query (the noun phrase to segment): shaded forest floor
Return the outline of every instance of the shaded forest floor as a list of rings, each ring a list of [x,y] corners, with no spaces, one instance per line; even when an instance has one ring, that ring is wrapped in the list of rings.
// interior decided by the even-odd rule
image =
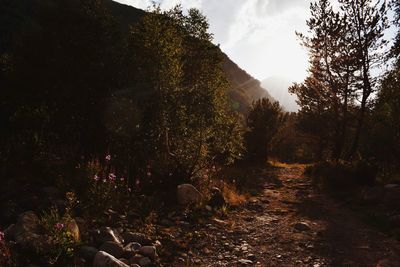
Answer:
[[[174,242],[163,244],[165,248],[160,252],[163,263],[167,266],[235,266],[247,265],[252,266],[378,266],[400,266],[400,243],[369,226],[344,204],[332,199],[312,186],[311,179],[303,175],[304,167],[297,165],[285,165],[280,167],[268,168],[260,168],[252,171],[252,182],[248,189],[253,195],[246,204],[231,210],[224,220],[211,218],[196,224],[183,223],[171,226],[158,226],[158,232]]]

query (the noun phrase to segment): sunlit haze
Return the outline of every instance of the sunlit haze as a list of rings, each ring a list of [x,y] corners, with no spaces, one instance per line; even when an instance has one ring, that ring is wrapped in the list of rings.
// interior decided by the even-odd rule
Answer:
[[[308,64],[307,53],[300,45],[294,31],[306,32],[306,20],[309,16],[309,0],[181,0],[157,0],[163,9],[168,9],[180,3],[184,9],[192,7],[198,8],[207,16],[210,26],[210,30],[214,35],[214,40],[228,56],[242,68],[259,80],[263,80],[272,76],[283,76],[292,81],[302,81],[305,77]],[[118,2],[134,6],[138,8],[145,9],[151,4],[152,0],[118,0]]]

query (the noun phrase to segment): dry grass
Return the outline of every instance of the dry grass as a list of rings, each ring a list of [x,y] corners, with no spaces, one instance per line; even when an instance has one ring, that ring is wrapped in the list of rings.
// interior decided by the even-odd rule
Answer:
[[[273,159],[269,159],[267,163],[271,166],[273,167],[280,168],[305,168],[311,164],[290,163],[286,163],[278,161],[280,160]]]
[[[221,189],[223,195],[226,201],[231,205],[235,206],[243,204],[249,198],[246,195],[239,193],[235,185],[222,180],[218,180],[213,182],[214,185],[220,189]]]

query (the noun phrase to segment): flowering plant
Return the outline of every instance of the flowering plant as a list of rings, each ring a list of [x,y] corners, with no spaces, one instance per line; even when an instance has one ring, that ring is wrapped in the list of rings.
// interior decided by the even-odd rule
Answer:
[[[68,227],[72,220],[68,211],[62,216],[61,216],[56,208],[52,208],[49,212],[44,212],[41,217],[40,222],[45,234],[46,239],[36,248],[38,252],[48,263],[53,264],[60,264],[61,261],[72,258],[76,247],[78,243],[77,237],[73,234],[71,229]]]
[[[111,155],[106,155],[105,160],[103,164],[98,160],[90,162],[88,166],[89,184],[89,189],[86,204],[87,202],[86,210],[93,215],[97,216],[110,209],[123,210],[129,199],[131,189],[126,178],[122,175],[118,175],[112,166],[112,159]]]

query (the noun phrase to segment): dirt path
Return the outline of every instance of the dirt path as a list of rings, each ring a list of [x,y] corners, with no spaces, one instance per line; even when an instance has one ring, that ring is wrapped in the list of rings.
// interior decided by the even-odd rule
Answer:
[[[171,233],[172,237],[183,241],[182,247],[188,248],[188,253],[178,253],[178,257],[174,258],[173,266],[239,266],[243,265],[256,266],[346,266],[400,266],[400,244],[364,224],[349,210],[314,189],[310,183],[310,179],[302,175],[303,169],[298,166],[290,166],[285,168],[262,169],[256,174],[253,186],[258,190],[256,197],[243,207],[230,213],[227,220],[213,220],[194,226],[182,224],[178,232]]]

